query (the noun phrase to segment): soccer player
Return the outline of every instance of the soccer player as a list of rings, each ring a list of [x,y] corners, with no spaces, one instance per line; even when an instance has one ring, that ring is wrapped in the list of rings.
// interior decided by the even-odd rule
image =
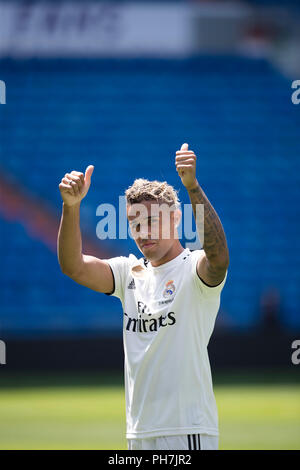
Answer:
[[[229,262],[229,253],[223,228],[218,216],[196,179],[196,154],[188,149],[188,144],[183,144],[175,158],[176,169],[189,195],[195,218],[198,203],[204,205],[203,249],[191,251],[183,247],[176,233],[180,217],[177,194],[173,187],[164,182],[137,179],[126,192],[127,215],[134,240],[144,256],[138,259],[133,254],[107,259],[100,259],[82,253],[80,225],[80,202],[88,193],[94,168],[91,164],[84,173],[74,171],[66,174],[59,185],[63,203],[63,210],[58,237],[58,257],[62,272],[78,283],[96,291],[116,296],[121,300],[123,308],[123,336],[125,360],[126,434],[129,450],[205,450],[218,448],[218,418],[212,383],[207,347],[214,325],[220,302],[220,295],[226,279]],[[197,230],[202,225],[196,220]],[[172,210],[166,211],[169,206]]]

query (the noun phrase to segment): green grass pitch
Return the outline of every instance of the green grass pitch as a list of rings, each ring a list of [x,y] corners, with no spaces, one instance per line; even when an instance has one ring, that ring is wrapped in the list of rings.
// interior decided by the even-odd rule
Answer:
[[[110,449],[119,450],[127,448],[125,436],[125,401],[122,376],[100,373],[81,376],[54,375],[46,376],[5,375],[0,376],[0,449]],[[214,388],[219,412],[220,434],[220,449],[300,449],[300,382],[293,372],[292,380],[281,379],[273,375],[233,374],[230,377],[224,374],[214,377]]]

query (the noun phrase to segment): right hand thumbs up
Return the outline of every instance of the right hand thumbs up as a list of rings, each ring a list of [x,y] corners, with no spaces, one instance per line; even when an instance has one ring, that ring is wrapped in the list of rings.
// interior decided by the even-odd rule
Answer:
[[[70,172],[72,173],[66,173],[64,177],[59,185],[59,189],[64,203],[68,206],[72,206],[79,203],[86,195],[89,189],[91,182],[91,176],[94,169],[94,165],[90,165],[86,168],[85,175],[81,172],[75,171]]]

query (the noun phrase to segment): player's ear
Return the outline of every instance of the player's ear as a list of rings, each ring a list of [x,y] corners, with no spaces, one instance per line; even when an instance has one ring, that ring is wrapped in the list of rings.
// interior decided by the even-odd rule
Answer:
[[[181,210],[178,208],[177,208],[174,213],[174,217],[175,225],[176,229],[179,225],[181,220],[182,214]]]

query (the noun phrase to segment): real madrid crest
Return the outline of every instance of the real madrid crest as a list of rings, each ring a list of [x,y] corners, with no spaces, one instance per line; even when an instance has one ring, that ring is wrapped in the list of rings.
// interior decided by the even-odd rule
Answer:
[[[174,282],[175,281],[171,280],[166,283],[165,291],[164,289],[163,296],[165,298],[167,298],[173,295],[175,291],[175,287]]]

